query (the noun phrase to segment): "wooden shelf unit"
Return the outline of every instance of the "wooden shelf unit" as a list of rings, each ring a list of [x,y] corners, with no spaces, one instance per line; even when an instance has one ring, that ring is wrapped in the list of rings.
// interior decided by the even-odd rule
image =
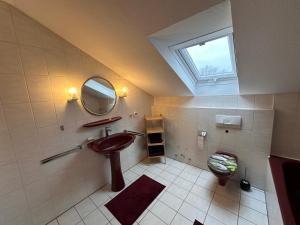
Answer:
[[[152,158],[153,157],[164,157],[166,163],[165,150],[165,136],[164,123],[164,119],[162,115],[158,115],[160,116],[145,116],[146,134],[146,141],[148,153],[148,157]]]

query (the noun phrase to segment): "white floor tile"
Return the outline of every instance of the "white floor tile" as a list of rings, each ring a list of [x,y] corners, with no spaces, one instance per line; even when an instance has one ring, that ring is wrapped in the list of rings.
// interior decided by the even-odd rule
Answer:
[[[217,180],[215,178],[209,179],[207,179],[200,177],[199,176],[195,184],[204,188],[208,189],[212,191],[215,191],[217,184]]]
[[[155,179],[156,176],[157,178],[157,174],[155,174],[147,170],[144,171],[144,175],[145,175],[153,179]]]
[[[53,220],[53,221],[47,224],[48,225],[59,225],[57,221],[58,220]]]
[[[76,208],[72,208],[70,209],[60,216],[58,217],[58,221],[60,225],[74,225],[81,221],[81,219],[79,215],[75,209]]]
[[[259,200],[263,202],[265,202],[265,193],[263,191],[256,188],[253,188],[253,187],[249,190],[251,191],[244,191],[240,192],[243,194],[241,195],[245,195],[249,197],[253,198],[257,200]]]
[[[187,166],[186,164],[178,161],[174,161],[172,164],[172,166],[182,170]]]
[[[105,205],[103,205],[99,207],[99,209],[102,213],[109,221],[113,219],[114,218],[113,214],[109,211]]]
[[[146,216],[149,211],[147,208],[137,219],[136,222],[138,223]]]
[[[166,186],[166,187],[170,185],[172,182],[163,178],[164,177],[158,176],[154,178],[156,181]]]
[[[192,183],[195,183],[198,177],[198,175],[195,175],[184,171],[178,176]]]
[[[86,199],[77,204],[75,207],[77,211],[81,217],[82,218],[86,217],[89,214],[96,209],[96,206],[95,205],[90,198],[86,198]]]
[[[90,214],[85,218],[84,219],[84,223],[87,225],[105,225],[109,222],[106,218],[99,210],[96,210]]]
[[[197,220],[202,223],[203,223],[206,215],[206,212],[204,212],[196,208],[189,204],[184,202],[180,208],[178,212],[183,216],[188,219],[192,222],[195,222],[193,221]]]
[[[225,224],[215,218],[208,215],[207,215],[204,222],[205,225],[225,225]]]
[[[242,195],[241,198],[240,204],[248,207],[257,211],[266,215],[267,215],[267,212],[266,203],[263,202],[255,199],[256,198],[252,198],[245,195]]]
[[[181,215],[179,214],[177,214],[171,224],[172,225],[191,225],[194,223],[192,222]]]
[[[217,185],[216,192],[217,193],[220,195],[224,196],[223,197],[238,201],[240,200],[241,192],[239,186],[240,185],[236,182],[227,182],[226,186],[223,186]]]
[[[167,224],[170,224],[174,217],[175,217],[176,213],[176,211],[172,209],[165,204],[159,201],[157,201],[155,205],[152,207],[150,211],[159,218]]]
[[[82,221],[76,224],[77,225],[85,225]]]
[[[239,201],[233,200],[232,199],[223,197],[223,196],[216,193],[214,196],[212,203],[217,206],[221,208],[225,209],[237,215],[238,215],[239,207]]]
[[[139,175],[142,175],[145,170],[144,168],[140,167],[137,165],[135,167],[134,165],[131,169],[130,167],[130,171],[131,171]]]
[[[188,191],[191,190],[191,189],[193,185],[193,183],[186,180],[180,177],[176,177],[178,178],[174,181],[174,185],[175,184],[180,187]]]
[[[238,220],[238,216],[228,211],[213,204],[212,203],[209,209],[208,214],[209,215],[215,218],[219,221],[222,221],[224,224],[229,225],[236,225]]]
[[[137,220],[133,225],[192,225],[195,219],[207,225],[268,225],[268,220],[265,199],[265,193],[258,189],[252,188],[250,192],[240,191],[238,183],[230,181],[225,187],[218,185],[217,179],[211,172],[170,159],[166,164],[148,161],[144,161],[126,171],[124,174],[127,186],[144,174],[166,186],[162,192],[150,205]],[[121,225],[117,220],[104,205],[120,192],[111,192],[110,183],[100,190],[94,193],[71,209],[47,225]],[[83,222],[81,218],[85,218]]]
[[[191,190],[192,193],[197,195],[202,198],[207,199],[205,200],[211,201],[213,197],[214,192],[210,190],[197,185],[196,186],[195,184]]]
[[[179,198],[174,195],[169,193],[170,192],[165,192],[160,199],[160,201],[161,201],[173,209],[177,211],[180,207],[183,201],[183,200]]]
[[[150,212],[148,212],[145,216],[139,223],[141,225],[165,225],[165,223],[157,217]]]
[[[123,174],[124,178],[128,179],[130,181],[136,180],[140,175],[133,172],[129,170],[128,170]]]
[[[247,207],[245,207],[241,205],[240,208],[239,212],[239,216],[242,217],[247,220],[253,223],[261,225],[268,225],[268,217],[265,215]]]
[[[167,164],[161,163],[157,163],[153,165],[163,170],[164,170],[169,166]]]
[[[171,181],[169,182],[173,182],[176,178],[177,176],[171,173],[164,171],[163,172],[159,174],[159,176],[166,180]]]
[[[98,206],[103,205],[101,204],[107,203],[110,199],[106,193],[105,193],[101,190],[100,190],[96,192],[91,195],[90,197],[94,203]]]
[[[238,220],[238,225],[255,225],[255,224],[249,221],[248,221],[245,219],[241,217],[239,217]]]
[[[155,166],[149,168],[145,171],[147,171],[154,174],[158,175],[162,173],[163,170],[157,167],[153,167]]]
[[[183,170],[175,167],[171,165],[169,166],[164,170],[175,175],[179,175]]]
[[[182,199],[183,201],[186,198],[189,192],[186,190],[174,184],[172,184],[168,187],[167,191]]]
[[[198,196],[192,193],[189,193],[189,194],[185,200],[188,203],[202,211],[207,212],[208,209],[210,205],[210,201],[209,201]]]
[[[110,224],[113,225],[122,225],[115,217],[114,219],[110,221]]]
[[[199,176],[203,171],[202,169],[192,166],[189,165],[185,167],[184,171],[187,172],[196,176]]]

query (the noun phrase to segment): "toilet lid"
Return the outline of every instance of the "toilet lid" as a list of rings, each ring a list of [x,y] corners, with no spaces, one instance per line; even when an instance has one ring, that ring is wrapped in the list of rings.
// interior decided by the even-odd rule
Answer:
[[[208,166],[213,170],[220,173],[234,173],[237,169],[237,162],[236,158],[233,157],[228,155],[219,153],[215,153],[208,158]]]

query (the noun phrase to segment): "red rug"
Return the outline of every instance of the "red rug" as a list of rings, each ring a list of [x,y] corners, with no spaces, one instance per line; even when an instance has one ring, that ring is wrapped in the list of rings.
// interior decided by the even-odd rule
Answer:
[[[196,220],[195,220],[193,225],[203,225],[203,224]]]
[[[154,180],[145,175],[143,175],[120,193],[109,202],[105,205],[109,210],[117,219],[122,225],[132,225],[144,211],[160,193],[165,187],[165,186]]]

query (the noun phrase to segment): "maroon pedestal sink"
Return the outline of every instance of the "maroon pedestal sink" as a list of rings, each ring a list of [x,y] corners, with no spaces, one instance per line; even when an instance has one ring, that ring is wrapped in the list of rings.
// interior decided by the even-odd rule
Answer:
[[[109,156],[111,164],[112,188],[111,186],[112,190],[116,192],[122,190],[125,186],[124,178],[123,177],[121,168],[120,157],[120,151],[126,148],[131,144],[133,143],[135,139],[135,135],[128,133],[122,132],[124,133],[118,133],[105,137],[99,139],[92,142],[88,144],[88,147],[95,151],[95,152]]]

